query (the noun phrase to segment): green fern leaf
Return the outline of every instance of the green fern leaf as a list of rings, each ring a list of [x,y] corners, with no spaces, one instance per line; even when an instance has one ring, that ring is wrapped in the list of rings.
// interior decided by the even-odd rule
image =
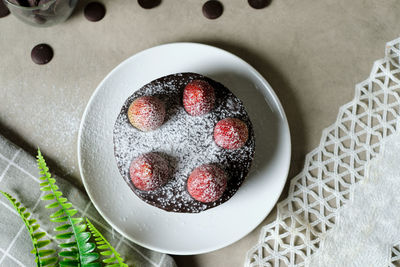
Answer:
[[[104,250],[99,253],[104,256],[108,256],[107,258],[102,261],[107,264],[106,265],[106,266],[110,267],[112,266],[127,267],[129,266],[124,262],[124,260],[111,244],[109,243],[96,227],[91,223],[89,219],[86,218],[86,220],[89,230],[92,234],[95,239],[97,246],[97,248],[102,250]]]
[[[78,261],[76,260],[69,260],[65,259],[59,263],[61,267],[62,266],[69,266],[67,267],[74,266],[78,266],[80,265]]]
[[[36,223],[36,219],[30,219],[30,212],[25,212],[26,208],[21,205],[16,199],[6,192],[0,191],[9,201],[17,212],[24,223],[28,231],[34,248],[31,252],[35,255],[35,260],[37,267],[42,267],[57,264],[58,260],[55,256],[56,251],[52,249],[41,249],[51,243],[50,239],[41,240],[45,235],[45,233],[37,231],[39,229],[40,225]]]
[[[37,247],[40,248],[41,248],[51,243],[51,241],[49,240],[41,240],[43,241],[38,241],[37,243]]]
[[[71,229],[71,225],[69,224],[65,224],[63,225],[62,225],[58,227],[54,228],[54,231],[65,231],[69,229],[70,227]]]
[[[56,235],[55,238],[61,240],[61,244],[58,246],[63,249],[58,255],[64,259],[59,262],[60,266],[77,266],[81,267],[96,266],[100,267],[100,263],[96,262],[100,256],[98,252],[94,252],[96,247],[95,243],[90,243],[89,240],[91,235],[89,232],[85,232],[87,226],[84,222],[83,218],[75,218],[72,216],[76,215],[77,211],[62,193],[56,184],[56,180],[52,178],[44,158],[38,149],[37,161],[39,172],[43,177],[40,177],[41,183],[41,191],[48,193],[42,197],[42,200],[48,200],[53,202],[45,207],[48,209],[55,209],[54,213],[50,215],[50,221],[57,223],[62,223],[62,225],[55,228],[55,232],[63,232]],[[67,242],[70,238],[74,238],[76,242]]]
[[[59,217],[50,219],[50,221],[58,223],[60,222],[64,222],[68,221],[69,217],[67,216],[63,216],[65,217]]]
[[[62,243],[58,245],[62,248],[73,248],[77,246],[77,243],[75,242],[69,242],[67,243]]]
[[[50,266],[48,265],[56,266],[54,265],[58,262],[58,258],[54,257],[49,258],[41,259],[40,262],[41,266]]]

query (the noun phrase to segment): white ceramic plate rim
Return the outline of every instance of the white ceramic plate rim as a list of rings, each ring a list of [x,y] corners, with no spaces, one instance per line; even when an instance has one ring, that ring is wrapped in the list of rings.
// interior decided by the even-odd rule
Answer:
[[[131,241],[149,249],[164,253],[179,255],[189,255],[206,253],[220,249],[229,245],[239,240],[250,233],[252,231],[266,218],[275,205],[285,185],[290,166],[291,150],[290,132],[288,122],[282,106],[278,98],[272,88],[259,72],[246,62],[237,56],[217,47],[207,45],[198,43],[182,42],[176,43],[169,43],[146,49],[128,58],[115,67],[101,82],[91,96],[84,111],[79,129],[78,136],[77,150],[78,158],[78,163],[83,183],[87,193],[93,204],[99,213],[109,224],[126,238]],[[221,244],[215,245],[211,245],[202,249],[179,251],[166,248],[142,242],[133,236],[119,228],[106,214],[104,214],[100,206],[94,199],[90,190],[90,186],[85,178],[83,169],[82,146],[83,139],[82,135],[89,110],[100,90],[107,80],[132,60],[154,49],[171,46],[201,46],[217,50],[222,53],[228,54],[232,57],[239,61],[249,69],[247,70],[264,85],[276,106],[277,110],[281,116],[284,128],[288,131],[285,137],[289,143],[289,150],[286,154],[286,160],[282,168],[284,169],[285,177],[281,182],[280,188],[275,197],[272,205],[267,209],[265,209],[265,214],[258,222],[252,222],[252,226],[245,232],[233,239]]]

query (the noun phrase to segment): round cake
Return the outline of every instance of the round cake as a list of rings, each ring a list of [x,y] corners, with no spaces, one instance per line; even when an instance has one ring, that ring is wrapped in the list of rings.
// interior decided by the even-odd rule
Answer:
[[[254,156],[255,146],[255,139],[252,124],[242,102],[228,89],[224,85],[202,75],[194,73],[179,73],[162,77],[147,84],[135,92],[126,100],[116,121],[113,131],[114,151],[118,168],[124,180],[138,197],[147,203],[167,211],[191,213],[197,213],[218,206],[231,198],[237,191],[248,174]],[[194,105],[186,99],[191,96],[184,87],[189,88],[188,84],[196,86],[212,86],[213,94],[208,100],[206,113],[191,109]],[[154,107],[154,110],[162,110],[158,114],[156,127],[144,130],[135,124],[139,120],[133,121],[135,114],[138,105],[149,114],[148,107]],[[216,176],[216,182],[212,183],[219,191],[219,195],[215,194],[211,197],[204,195],[208,189],[201,192],[193,187],[199,184],[203,185],[206,177],[202,173],[201,168],[212,177]],[[148,186],[141,181],[135,180],[139,174],[147,173],[146,180],[158,174],[156,186]],[[226,138],[220,138],[221,132],[228,138],[237,138],[237,142],[227,143]],[[237,132],[226,132],[229,126],[238,128]],[[236,135],[245,132],[245,138]],[[209,88],[205,88],[203,92],[210,92]],[[190,184],[187,183],[190,176]],[[199,181],[194,179],[204,179]]]

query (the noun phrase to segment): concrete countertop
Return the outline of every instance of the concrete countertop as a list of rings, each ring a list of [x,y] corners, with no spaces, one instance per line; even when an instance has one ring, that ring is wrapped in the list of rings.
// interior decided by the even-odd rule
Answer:
[[[384,57],[385,43],[398,37],[400,32],[400,6],[397,0],[366,1],[362,0],[315,1],[309,0],[297,1],[273,0],[270,6],[261,10],[251,9],[246,0],[220,0],[224,5],[224,14],[216,20],[209,20],[203,17],[201,7],[205,1],[191,0],[164,0],[158,8],[144,11],[134,0],[103,1],[107,10],[105,18],[98,22],[90,22],[84,18],[82,9],[88,1],[81,0],[71,18],[64,23],[48,28],[35,28],[24,24],[11,15],[0,19],[0,132],[33,154],[38,145],[49,160],[52,168],[78,185],[82,185],[77,162],[77,134],[81,116],[92,93],[103,78],[120,62],[141,50],[164,43],[184,41],[204,43],[222,48],[239,56],[255,67],[271,84],[284,106],[290,124],[292,140],[292,158],[289,179],[301,170],[305,155],[319,144],[322,129],[334,122],[339,107],[352,99],[354,95],[354,85],[368,76],[374,60]],[[214,252],[195,256],[175,256],[178,266],[206,267],[242,266],[247,250],[257,243],[261,226],[235,244]],[[53,47],[55,54],[50,64],[39,66],[31,62],[30,51],[38,43],[48,43]],[[265,221],[271,221],[274,217],[273,211]]]

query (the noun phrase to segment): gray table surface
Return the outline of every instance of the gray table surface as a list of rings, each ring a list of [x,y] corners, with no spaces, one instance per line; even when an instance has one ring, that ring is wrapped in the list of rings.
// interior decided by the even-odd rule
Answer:
[[[314,1],[310,0],[297,1],[273,0],[270,6],[261,10],[255,10],[249,7],[246,0],[220,0],[224,5],[224,14],[218,19],[213,21],[205,19],[200,12],[204,1],[192,0],[181,1],[175,0],[165,1],[157,8],[150,10],[141,9],[135,0],[103,1],[108,11],[104,19],[95,23],[87,21],[83,16],[82,10],[87,1],[81,0],[71,18],[64,23],[50,28],[34,28],[18,21],[11,15],[0,20],[0,132],[32,153],[38,145],[60,174],[77,184],[81,185],[76,153],[77,135],[80,119],[89,98],[104,76],[126,58],[146,48],[165,43],[182,41],[199,42],[217,46],[238,55],[255,67],[270,83],[281,100],[289,120],[292,139],[291,177],[301,170],[305,154],[318,145],[322,129],[334,122],[339,107],[354,97],[354,85],[367,77],[375,60],[383,57],[386,42],[398,37],[400,33],[400,6],[397,0]],[[206,267],[241,266],[247,250],[257,242],[261,225],[247,236],[234,244],[223,249],[202,255],[175,257],[179,266]],[[41,66],[35,65],[30,58],[30,49],[42,41],[54,47],[55,56],[49,64]],[[274,211],[265,221],[273,219]]]

